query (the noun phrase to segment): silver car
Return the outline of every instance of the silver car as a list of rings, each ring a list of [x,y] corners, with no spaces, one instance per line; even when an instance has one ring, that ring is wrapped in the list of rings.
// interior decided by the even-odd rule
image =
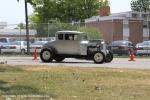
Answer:
[[[25,54],[27,50],[26,45],[27,45],[26,41],[13,41],[15,42],[11,42],[10,44],[3,45],[1,48],[1,53],[10,53],[8,52],[18,53]]]
[[[44,45],[41,51],[40,56],[41,60],[44,62],[52,62],[54,58],[57,62],[61,62],[62,61],[66,58],[78,58],[83,59],[92,60],[96,63],[111,62],[113,60],[113,56],[111,52],[110,52],[106,49],[106,45],[104,41],[100,41],[100,43],[95,42],[88,40],[87,39],[86,33],[75,31],[59,31],[55,33],[56,39],[57,40],[49,42]]]
[[[36,48],[36,50],[39,54],[41,50],[43,45],[49,41],[35,41],[34,43],[30,44],[30,51],[32,54],[35,50]]]
[[[136,46],[136,50],[137,48],[136,53],[138,55],[150,55],[150,41],[143,41],[142,43],[138,43]]]

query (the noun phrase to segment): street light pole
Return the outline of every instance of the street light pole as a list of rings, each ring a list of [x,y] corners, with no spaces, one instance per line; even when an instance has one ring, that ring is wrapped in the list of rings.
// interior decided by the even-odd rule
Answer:
[[[29,37],[29,33],[28,20],[28,13],[27,4],[27,0],[23,0],[25,1],[25,12],[26,24],[26,33],[27,45],[27,54],[30,54],[30,50]]]

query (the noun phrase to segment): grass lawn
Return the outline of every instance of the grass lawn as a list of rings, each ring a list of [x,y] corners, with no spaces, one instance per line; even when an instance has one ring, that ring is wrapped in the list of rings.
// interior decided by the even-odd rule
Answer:
[[[126,69],[119,69],[99,68],[93,68],[65,67],[61,65],[57,67],[51,66],[16,66],[0,65],[0,100],[55,100],[150,100],[150,70],[146,70]]]

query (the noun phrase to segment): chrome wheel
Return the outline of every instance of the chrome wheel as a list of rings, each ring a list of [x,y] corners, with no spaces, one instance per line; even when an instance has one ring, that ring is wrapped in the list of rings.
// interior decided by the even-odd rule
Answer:
[[[51,56],[50,52],[48,51],[44,51],[42,55],[43,59],[48,60]]]
[[[97,52],[95,53],[93,58],[95,63],[103,63],[104,61],[104,54],[101,52]]]
[[[40,54],[40,57],[43,62],[51,62],[53,59],[53,54],[51,50],[47,49],[43,49]]]

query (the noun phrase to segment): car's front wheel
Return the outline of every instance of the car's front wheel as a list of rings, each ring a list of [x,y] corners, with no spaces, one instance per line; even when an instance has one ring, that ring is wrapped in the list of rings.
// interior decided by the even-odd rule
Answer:
[[[93,56],[93,58],[94,62],[98,64],[102,64],[104,62],[105,58],[104,53],[99,51],[97,52],[95,52]]]
[[[43,62],[52,62],[53,58],[53,54],[52,50],[48,49],[43,49],[42,51],[41,49],[40,57]]]

